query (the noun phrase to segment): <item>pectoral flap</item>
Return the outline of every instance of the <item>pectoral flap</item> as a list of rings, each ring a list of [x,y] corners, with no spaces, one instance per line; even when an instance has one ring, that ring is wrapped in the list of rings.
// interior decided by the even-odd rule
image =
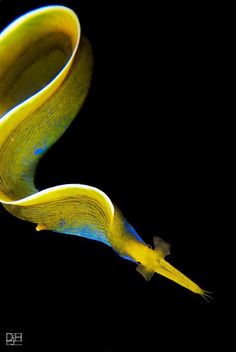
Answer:
[[[144,265],[140,264],[136,267],[136,269],[145,279],[147,281],[151,280],[152,277],[154,273],[154,271],[151,271],[147,269]]]
[[[155,250],[155,251],[159,253],[159,255],[163,257],[164,258],[168,255],[170,255],[170,244],[166,242],[159,237],[158,236],[154,236],[153,239]]]

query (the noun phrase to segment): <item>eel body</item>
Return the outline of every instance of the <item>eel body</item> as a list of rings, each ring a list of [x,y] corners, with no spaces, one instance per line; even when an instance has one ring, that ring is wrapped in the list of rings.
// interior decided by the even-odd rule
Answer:
[[[98,189],[87,185],[75,184],[62,185],[39,191],[35,188],[34,179],[37,164],[46,151],[61,137],[79,111],[87,94],[92,76],[93,60],[92,52],[89,42],[81,36],[79,20],[73,11],[63,6],[48,6],[30,12],[14,21],[0,34],[0,201],[5,209],[16,217],[36,224],[36,230],[48,230],[61,233],[81,236],[102,242],[111,247],[121,256],[138,264],[137,269],[148,281],[155,272],[179,284],[195,293],[207,296],[206,292],[170,264],[164,259],[169,253],[169,245],[157,237],[154,237],[154,250],[144,242],[105,193]]]

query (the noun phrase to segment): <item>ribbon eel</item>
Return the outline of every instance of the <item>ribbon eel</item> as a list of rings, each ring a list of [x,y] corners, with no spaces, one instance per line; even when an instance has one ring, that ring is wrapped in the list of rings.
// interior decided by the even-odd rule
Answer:
[[[17,19],[1,33],[0,42],[0,201],[5,209],[18,218],[37,224],[36,231],[47,230],[81,236],[102,242],[111,247],[121,256],[138,264],[137,270],[148,281],[154,273],[158,273],[192,291],[205,297],[208,294],[164,259],[169,253],[170,246],[158,237],[154,237],[154,250],[144,242],[105,193],[98,189],[87,185],[75,184],[62,185],[39,191],[35,188],[34,179],[37,164],[46,151],[61,137],[79,111],[86,97],[92,76],[93,60],[91,47],[88,41],[81,35],[80,24],[76,15],[72,10],[62,6],[48,6],[30,12]]]

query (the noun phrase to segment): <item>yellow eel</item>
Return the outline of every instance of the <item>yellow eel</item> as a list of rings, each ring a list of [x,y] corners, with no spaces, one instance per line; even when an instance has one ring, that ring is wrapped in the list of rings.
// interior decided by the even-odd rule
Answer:
[[[72,10],[62,6],[48,6],[30,12],[20,17],[7,27],[0,35],[0,201],[5,209],[18,218],[37,224],[36,231],[48,230],[60,233],[76,235],[99,241],[111,246],[119,255],[138,264],[137,269],[148,281],[155,272],[204,297],[208,297],[208,293],[163,259],[169,254],[169,245],[159,238],[154,236],[154,250],[144,242],[105,193],[94,187],[78,184],[71,184],[58,186],[39,191],[34,187],[34,177],[37,164],[46,151],[61,137],[79,111],[87,94],[91,80],[93,64],[92,50],[88,41],[81,36],[79,20]]]

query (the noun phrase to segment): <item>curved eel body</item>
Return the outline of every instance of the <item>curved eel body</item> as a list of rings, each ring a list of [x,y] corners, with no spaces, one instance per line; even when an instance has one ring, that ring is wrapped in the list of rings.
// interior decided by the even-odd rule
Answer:
[[[206,295],[205,291],[163,259],[169,252],[169,245],[157,237],[154,237],[154,250],[142,240],[131,225],[127,222],[105,193],[93,187],[79,184],[62,185],[39,191],[34,187],[34,177],[37,164],[46,151],[61,137],[79,111],[87,94],[91,80],[93,63],[91,47],[87,40],[80,35],[80,25],[77,17],[73,11],[63,6],[49,6],[30,12],[16,20],[1,33],[0,40],[0,201],[6,210],[18,218],[37,224],[36,230],[48,230],[60,233],[76,235],[99,241],[111,246],[119,255],[138,264],[137,270],[148,280],[156,272],[174,281],[195,293]]]

